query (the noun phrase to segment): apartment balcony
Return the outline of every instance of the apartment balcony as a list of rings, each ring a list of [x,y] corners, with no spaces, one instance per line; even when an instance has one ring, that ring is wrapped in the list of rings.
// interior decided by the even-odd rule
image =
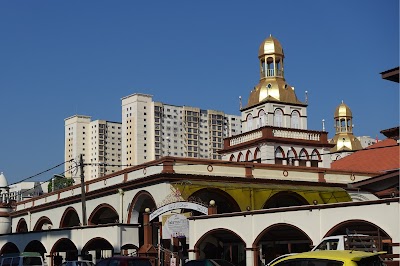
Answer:
[[[224,139],[224,149],[221,151],[227,151],[238,147],[243,145],[247,145],[250,143],[261,143],[265,142],[288,143],[298,144],[308,146],[329,147],[334,145],[328,143],[328,132],[322,131],[316,131],[296,129],[289,128],[275,127],[268,126],[266,127],[260,128],[252,131],[230,137]]]

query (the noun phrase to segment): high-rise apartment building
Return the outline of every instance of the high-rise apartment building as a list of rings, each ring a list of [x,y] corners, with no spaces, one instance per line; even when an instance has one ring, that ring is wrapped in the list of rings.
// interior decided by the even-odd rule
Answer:
[[[65,119],[65,161],[68,161],[65,165],[65,176],[69,178],[74,178],[78,183],[80,179],[79,158],[82,153],[85,165],[84,172],[86,181],[112,173],[121,169],[121,156],[122,152],[121,141],[121,123],[102,120],[91,121],[91,116],[75,115]]]
[[[228,115],[220,111],[208,110],[204,110],[195,107],[181,106],[177,106],[153,101],[151,95],[137,93],[122,98],[122,165],[135,165],[160,158],[164,156],[186,157],[197,158],[222,159],[217,151],[223,148],[223,138],[232,136],[241,133],[241,125],[240,116]]]

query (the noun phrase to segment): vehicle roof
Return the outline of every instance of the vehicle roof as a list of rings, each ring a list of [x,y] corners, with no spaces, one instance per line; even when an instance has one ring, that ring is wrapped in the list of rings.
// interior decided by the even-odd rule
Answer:
[[[279,262],[296,259],[306,258],[327,259],[341,261],[358,261],[364,258],[375,256],[382,254],[384,253],[380,252],[376,253],[360,251],[344,250],[319,250],[317,251],[313,251],[301,253],[284,258],[271,265],[274,265]]]

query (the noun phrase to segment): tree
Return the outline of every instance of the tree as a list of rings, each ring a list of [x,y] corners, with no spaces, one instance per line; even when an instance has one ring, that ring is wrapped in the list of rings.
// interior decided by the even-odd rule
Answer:
[[[65,176],[59,175],[53,175],[53,177],[51,181],[49,182],[48,187],[48,191],[50,192],[54,191],[71,186],[74,184],[74,180],[71,178],[66,178]],[[53,183],[54,185],[54,190],[53,187]]]

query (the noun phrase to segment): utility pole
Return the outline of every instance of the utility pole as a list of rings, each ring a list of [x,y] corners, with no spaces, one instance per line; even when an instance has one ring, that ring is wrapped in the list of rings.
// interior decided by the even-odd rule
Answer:
[[[83,156],[84,155],[80,154],[80,169],[81,187],[81,194],[82,212],[82,225],[85,226],[87,225],[86,216],[86,201],[85,188],[84,175],[84,171]]]

